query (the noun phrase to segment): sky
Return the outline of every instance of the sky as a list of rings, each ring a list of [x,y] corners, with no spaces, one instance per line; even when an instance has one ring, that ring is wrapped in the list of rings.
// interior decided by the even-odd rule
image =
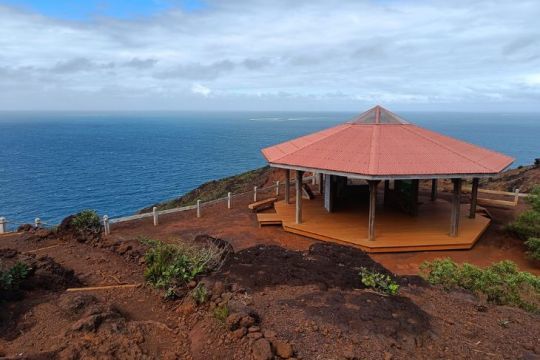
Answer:
[[[337,0],[333,1],[291,0],[141,0],[119,1],[32,0],[0,1],[0,110],[266,110],[361,111],[378,103],[395,110],[488,111],[540,111],[540,0],[489,1]]]

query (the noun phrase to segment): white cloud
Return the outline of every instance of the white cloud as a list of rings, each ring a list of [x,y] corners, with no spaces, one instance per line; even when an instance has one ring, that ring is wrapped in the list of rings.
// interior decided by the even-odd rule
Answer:
[[[524,77],[524,80],[525,84],[532,86],[540,86],[540,73],[535,73],[537,74],[531,74]]]
[[[345,0],[341,1],[233,0],[227,1],[209,0],[207,9],[193,12],[172,10],[153,16],[134,20],[103,18],[82,22],[54,19],[0,5],[0,109],[62,109],[198,109],[221,108],[323,110],[360,110],[374,103],[383,103],[394,108],[487,109],[515,107],[540,110],[540,91],[537,71],[540,67],[540,27],[536,26],[540,5],[537,0],[509,1],[367,1]]]
[[[201,95],[205,97],[208,97],[211,93],[211,89],[207,87],[200,84],[193,84],[191,88],[191,91],[192,93]]]

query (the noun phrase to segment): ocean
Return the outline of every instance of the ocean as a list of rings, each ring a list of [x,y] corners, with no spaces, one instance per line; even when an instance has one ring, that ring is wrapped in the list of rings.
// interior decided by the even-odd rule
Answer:
[[[265,165],[260,149],[264,147],[349,120],[355,113],[333,112],[69,112],[0,112],[0,215],[14,222],[31,222],[37,217],[50,224],[57,223],[66,216],[84,209],[94,209],[111,217],[127,215],[151,204],[178,196],[207,181],[232,175]],[[404,118],[421,126],[513,156],[516,160],[513,166],[531,164],[540,154],[540,114],[520,113],[491,113],[399,112]]]

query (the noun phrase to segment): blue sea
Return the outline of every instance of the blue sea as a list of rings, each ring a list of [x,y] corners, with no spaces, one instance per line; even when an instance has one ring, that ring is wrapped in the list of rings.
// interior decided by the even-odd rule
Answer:
[[[262,166],[266,164],[260,152],[261,148],[349,120],[356,114],[340,112],[75,112],[0,112],[0,215],[14,222],[32,222],[36,216],[49,223],[57,223],[67,215],[89,208],[112,217],[130,214],[153,203],[179,196],[207,181],[224,177]],[[515,166],[533,163],[535,157],[540,157],[540,114],[510,113],[491,113],[398,112],[404,118],[421,126],[511,155],[516,158]]]

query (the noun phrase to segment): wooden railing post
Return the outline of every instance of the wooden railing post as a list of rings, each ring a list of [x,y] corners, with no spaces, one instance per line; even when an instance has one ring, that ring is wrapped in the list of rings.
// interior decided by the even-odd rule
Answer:
[[[256,202],[257,202],[257,186],[254,186],[253,193],[254,191],[253,201]]]
[[[7,222],[5,217],[0,217],[0,234],[6,233],[7,231],[7,225],[6,227]]]
[[[280,180],[276,181],[276,186],[275,184],[276,188],[275,193],[276,197],[279,196],[279,191],[280,181],[278,181]]]
[[[200,208],[201,201],[199,200],[197,200],[197,209],[196,207],[197,213],[197,218],[200,218],[201,216],[201,206]]]
[[[227,205],[228,209],[231,209],[232,203],[232,196],[231,192],[228,192],[227,199]]]
[[[104,215],[103,218],[103,223],[105,235],[110,235],[110,230],[109,217],[106,215]]]
[[[515,189],[514,193],[515,193],[514,201],[514,205],[516,206],[518,205],[519,195],[519,189]]]
[[[158,215],[157,207],[153,207],[153,220],[154,226],[158,226],[159,222]]]

